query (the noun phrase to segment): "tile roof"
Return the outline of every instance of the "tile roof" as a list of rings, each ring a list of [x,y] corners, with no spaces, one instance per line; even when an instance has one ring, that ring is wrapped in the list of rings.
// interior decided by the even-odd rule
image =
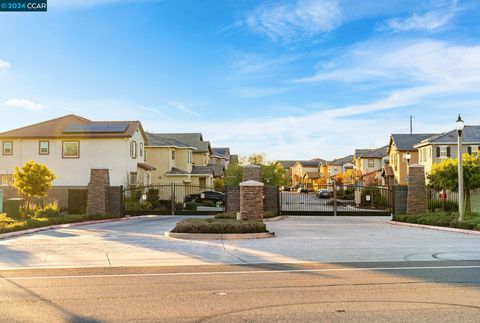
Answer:
[[[170,171],[166,172],[166,175],[188,175],[191,173],[188,173],[188,172],[175,167],[172,167]]]
[[[153,171],[157,169],[155,167],[145,163],[137,163],[137,167],[147,171]]]
[[[332,160],[333,161],[328,162],[329,165],[343,165],[350,162],[351,164],[353,161],[353,155],[349,155],[344,157]]]
[[[395,145],[398,150],[403,151],[414,150],[414,145],[421,142],[421,141],[430,137],[438,135],[439,134],[435,134],[431,133],[432,134],[392,134],[391,137]]]
[[[293,166],[296,162],[296,160],[278,160],[277,163],[278,163],[284,167],[285,168],[289,168],[293,167]]]
[[[312,179],[316,179],[320,178],[320,176],[319,172],[306,172],[306,174],[308,177],[308,178]]]
[[[10,138],[14,139],[21,138],[123,138],[132,136],[139,127],[143,135],[143,130],[139,121],[94,121],[72,114],[48,120],[38,123],[11,130],[0,133],[0,138]],[[120,130],[120,125],[122,126]]]
[[[214,170],[213,171],[215,177],[220,177],[224,175],[224,166],[220,164],[210,164],[206,166],[209,167],[210,167]]]
[[[441,134],[432,136],[423,140],[415,145],[416,147],[428,144],[446,144],[448,143],[453,144],[457,144],[458,136],[456,129]],[[466,125],[462,132],[462,139],[463,143],[480,144],[480,125],[476,125],[468,126]]]
[[[319,161],[305,160],[301,161],[298,161],[302,166],[307,167],[318,167],[320,163]]]
[[[387,145],[376,149],[372,149],[372,150],[364,154],[361,158],[382,158],[386,156],[387,156],[388,147]]]
[[[194,166],[192,170],[191,174],[201,175],[208,174],[214,175],[214,171],[213,167],[207,166]]]
[[[212,156],[215,157],[220,158],[224,158],[228,160],[230,159],[230,148],[223,147],[225,148],[211,148],[212,152]]]

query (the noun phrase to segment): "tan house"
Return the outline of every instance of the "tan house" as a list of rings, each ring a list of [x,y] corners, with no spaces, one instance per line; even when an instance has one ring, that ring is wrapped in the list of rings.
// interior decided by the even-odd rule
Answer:
[[[452,158],[458,158],[458,146],[457,142],[458,138],[457,130],[453,130],[442,134],[429,137],[414,145],[414,148],[418,150],[418,162],[425,167],[425,176],[430,172],[433,165],[445,159]],[[480,146],[480,126],[465,126],[462,135],[462,153],[474,154],[478,154]]]
[[[177,184],[207,187],[212,187],[214,184],[213,180],[215,168],[206,164],[209,161],[209,142],[195,142],[195,140],[201,141],[202,135],[193,134],[190,137],[185,134],[167,134],[147,133],[148,143],[146,147],[147,164],[152,165],[156,170],[152,172],[152,184]],[[191,143],[189,144],[181,141],[172,137],[187,139]],[[198,154],[198,147],[203,150]],[[207,153],[208,158],[204,158]]]
[[[421,141],[438,134],[392,134],[390,137],[389,143],[387,151],[389,157],[390,165],[393,168],[395,184],[406,185],[408,181],[408,164],[415,164],[419,163],[418,152],[414,146]],[[406,159],[410,154],[410,160]]]
[[[276,166],[284,169],[285,171],[285,177],[287,180],[288,186],[291,186],[292,184],[292,168],[295,164],[298,161],[292,160],[279,160],[275,162]]]
[[[319,172],[319,168],[320,162],[318,161],[296,161],[294,165],[291,167],[292,181],[292,186],[295,187],[301,186],[305,184],[305,180],[304,178],[307,173]]]
[[[382,171],[385,165],[388,160],[388,153],[387,155],[388,146],[384,146],[379,148],[373,149],[355,149],[354,159],[355,169],[354,167],[356,179],[361,181],[368,176],[373,176],[377,181],[381,182],[381,177]]]
[[[57,198],[63,207],[67,207],[69,195],[72,190],[86,189],[89,183],[91,169],[108,169],[110,176],[110,185],[115,186],[135,184],[150,184],[150,172],[155,168],[145,163],[144,148],[147,140],[140,121],[94,121],[75,115],[69,115],[0,133],[2,152],[0,156],[0,177],[4,192],[9,192],[8,188],[12,183],[12,174],[16,166],[20,167],[28,161],[32,160],[44,164],[53,171],[56,177],[52,184],[52,190],[57,194],[48,194],[53,198]]]
[[[331,183],[331,179],[338,174],[343,174],[348,178],[347,182],[349,183],[353,180],[354,160],[354,155],[349,155],[344,157],[336,159],[326,162],[328,174],[326,174],[330,180],[329,179],[329,183]]]

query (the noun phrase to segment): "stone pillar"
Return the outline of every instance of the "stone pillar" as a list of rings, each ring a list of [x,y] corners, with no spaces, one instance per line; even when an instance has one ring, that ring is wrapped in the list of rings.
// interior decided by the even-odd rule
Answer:
[[[88,187],[87,208],[87,214],[90,215],[99,214],[103,214],[107,213],[108,205],[107,206],[108,196],[108,187],[110,186],[109,175],[109,169],[91,169],[91,173],[90,180]]]
[[[240,220],[254,220],[263,221],[263,213],[264,209],[263,204],[263,192],[264,184],[257,181],[250,180],[240,183]]]
[[[393,204],[393,208],[392,212],[394,215],[405,214],[407,213],[408,188],[408,186],[404,185],[403,185],[394,185],[392,188]]]
[[[252,164],[248,164],[250,165],[245,165],[243,168],[243,181],[260,181],[260,166]]]
[[[414,164],[409,166],[408,185],[407,208],[407,214],[419,214],[427,212],[427,203],[426,186],[425,179],[424,166],[418,164]]]

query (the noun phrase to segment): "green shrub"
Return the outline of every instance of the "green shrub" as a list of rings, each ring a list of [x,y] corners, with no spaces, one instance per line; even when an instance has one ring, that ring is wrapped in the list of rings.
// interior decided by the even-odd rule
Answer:
[[[430,200],[428,204],[428,209],[432,211],[433,212],[438,209],[438,210],[442,210],[442,200]],[[445,203],[445,210],[443,211],[449,212],[453,212],[458,210],[458,204],[456,201],[452,201],[446,200]]]
[[[34,210],[34,216],[37,217],[47,217],[56,216],[60,214],[60,207],[58,201],[52,201],[43,205],[38,205]]]
[[[198,206],[202,204],[199,204],[195,202],[187,202],[186,204],[185,202],[184,209],[187,210],[192,211],[196,211]]]
[[[240,221],[229,219],[189,219],[178,222],[175,228],[172,232],[181,233],[210,233],[217,234],[240,233],[256,233],[267,232],[265,223],[258,221]]]

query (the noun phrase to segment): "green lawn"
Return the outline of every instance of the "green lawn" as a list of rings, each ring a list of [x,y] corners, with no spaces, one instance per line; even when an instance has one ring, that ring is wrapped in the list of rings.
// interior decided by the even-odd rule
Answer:
[[[100,215],[91,215],[91,216],[76,214],[61,214],[53,216],[45,217],[10,217],[5,214],[0,214],[0,233],[4,233],[23,230],[53,225],[80,222],[92,220],[99,220],[104,219],[117,218],[117,216],[108,215],[104,214]]]

